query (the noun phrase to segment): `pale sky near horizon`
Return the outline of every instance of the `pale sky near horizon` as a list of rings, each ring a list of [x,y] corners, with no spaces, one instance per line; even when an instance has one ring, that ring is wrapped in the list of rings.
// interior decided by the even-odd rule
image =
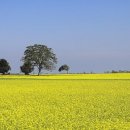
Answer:
[[[58,59],[57,70],[60,65],[64,64],[68,64],[71,68],[70,72],[103,72],[109,70],[130,70],[130,0],[0,0],[0,59],[3,58],[7,59],[10,64],[12,69],[11,73],[19,73],[20,71],[19,66],[23,63],[19,61],[22,57],[26,46],[36,44],[44,44],[53,49],[57,56]]]

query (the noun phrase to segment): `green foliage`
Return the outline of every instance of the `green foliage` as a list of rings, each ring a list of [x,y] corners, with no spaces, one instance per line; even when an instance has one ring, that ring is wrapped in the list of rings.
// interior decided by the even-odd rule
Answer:
[[[8,62],[4,59],[0,59],[0,73],[5,74],[6,72],[7,74],[10,69],[11,71],[11,68]]]
[[[20,68],[23,73],[25,73],[25,75],[29,75],[29,73],[31,73],[34,69],[34,68],[30,62],[27,62],[23,64]]]
[[[59,72],[64,71],[64,70],[67,71],[68,74],[69,69],[70,69],[68,65],[65,64],[63,65],[59,68]]]
[[[55,68],[55,64],[57,63],[57,59],[55,54],[53,53],[52,48],[48,48],[47,46],[38,44],[34,44],[33,46],[28,46],[25,51],[24,54],[23,61],[26,62],[30,62],[33,66],[38,68],[38,75],[39,75],[42,69],[49,70],[51,70]]]

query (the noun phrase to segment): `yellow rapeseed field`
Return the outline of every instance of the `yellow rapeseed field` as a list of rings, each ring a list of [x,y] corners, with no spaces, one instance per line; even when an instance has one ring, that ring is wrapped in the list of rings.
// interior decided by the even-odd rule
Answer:
[[[0,76],[0,130],[63,130],[130,130],[130,74],[67,74],[56,75],[52,75],[32,76],[16,75]]]

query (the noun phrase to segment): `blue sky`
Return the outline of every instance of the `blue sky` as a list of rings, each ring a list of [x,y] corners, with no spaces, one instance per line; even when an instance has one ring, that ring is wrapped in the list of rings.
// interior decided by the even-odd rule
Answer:
[[[0,3],[0,58],[4,58],[8,60],[12,68],[12,72],[20,72],[19,67],[22,63],[20,60],[23,55],[26,46],[36,44],[44,44],[52,48],[57,55],[59,61],[57,67],[63,64],[67,64],[71,67],[71,72],[103,72],[107,70],[130,70],[130,0],[1,0]]]

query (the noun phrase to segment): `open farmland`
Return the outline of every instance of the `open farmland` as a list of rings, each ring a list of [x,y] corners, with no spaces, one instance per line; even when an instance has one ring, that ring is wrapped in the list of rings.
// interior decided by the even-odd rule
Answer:
[[[76,75],[70,74],[68,75],[54,75],[32,76],[18,76],[12,75],[4,76],[0,76],[0,130],[21,130],[25,129],[30,130],[54,130],[89,130],[130,130],[130,74],[78,74]]]

